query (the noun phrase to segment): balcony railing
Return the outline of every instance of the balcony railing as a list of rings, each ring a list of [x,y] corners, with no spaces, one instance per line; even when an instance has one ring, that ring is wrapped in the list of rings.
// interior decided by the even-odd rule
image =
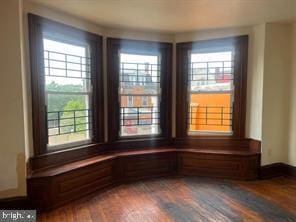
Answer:
[[[44,62],[45,76],[56,77],[76,78],[83,79],[89,79],[91,78],[90,73],[91,66],[91,61],[89,57],[85,57],[81,56],[57,52],[52,51],[44,50]]]
[[[135,126],[154,125],[159,125],[159,112],[158,107],[121,107],[121,111],[120,120],[121,126]]]
[[[209,61],[207,62],[193,62],[191,63],[189,80],[192,82],[205,82],[209,84],[218,83],[222,83],[229,82],[233,81],[234,67],[234,61]]]
[[[140,63],[135,63],[121,62],[120,65],[120,82],[122,82],[126,85],[151,85],[155,84],[160,83],[160,64]]]
[[[215,126],[219,127],[226,126],[231,127],[233,122],[232,115],[232,107],[208,106],[191,106],[189,112],[189,125],[196,127],[201,126]]]
[[[74,133],[83,132],[91,130],[91,119],[90,110],[88,109],[76,109],[78,110],[51,111],[47,112],[47,121],[48,135],[49,137],[54,136]]]

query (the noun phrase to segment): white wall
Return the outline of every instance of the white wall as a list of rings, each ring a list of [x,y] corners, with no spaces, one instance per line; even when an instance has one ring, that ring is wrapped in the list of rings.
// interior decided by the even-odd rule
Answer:
[[[290,93],[290,116],[289,121],[290,125],[289,132],[289,140],[287,163],[291,165],[296,166],[296,24],[295,22],[292,26],[292,55],[291,59],[292,67],[290,82],[291,80]]]
[[[174,39],[176,43],[181,42],[187,42],[194,41],[211,39],[229,37],[241,35],[249,35],[251,32],[252,28],[247,26],[245,27],[241,27],[227,28],[211,30],[202,30],[194,32],[180,33],[175,34],[175,35]]]
[[[249,50],[248,57],[249,55],[248,66],[248,74],[247,91],[247,95],[246,130],[246,137],[258,140],[261,140],[262,134],[262,111],[263,89],[264,63],[265,37],[265,24],[261,24],[253,27],[251,32],[249,36]]]
[[[24,1],[23,6],[24,18],[28,17],[27,16],[27,13],[32,13],[38,15],[57,21],[80,28],[87,31],[99,34],[103,34],[103,28],[94,24],[90,22],[58,11],[54,10],[52,10],[43,6],[37,4],[31,3],[28,1]],[[25,20],[24,22],[24,26],[27,26],[27,22]]]
[[[21,27],[21,13],[22,15],[21,1],[15,0],[2,0],[0,10],[0,27],[1,31],[0,40],[0,99],[1,103],[0,114],[1,122],[0,133],[1,137],[0,142],[0,197],[19,196],[23,196],[26,194],[25,171],[26,167],[25,158],[25,147],[24,124],[22,81],[22,63],[21,56],[22,52],[21,47],[22,38]]]
[[[174,35],[165,33],[155,32],[148,32],[137,30],[132,30],[114,29],[98,25],[86,20],[55,10],[50,9],[40,5],[26,1],[25,0],[23,10],[26,17],[26,13],[31,13],[45,17],[53,20],[73,26],[81,29],[87,31],[101,35],[110,37],[146,40],[155,41],[163,41],[172,42]]]
[[[289,99],[291,64],[291,25],[287,24],[266,24],[265,43],[264,70],[263,102],[262,129],[262,165],[278,162],[287,162],[288,137],[289,133],[289,105],[290,107]]]

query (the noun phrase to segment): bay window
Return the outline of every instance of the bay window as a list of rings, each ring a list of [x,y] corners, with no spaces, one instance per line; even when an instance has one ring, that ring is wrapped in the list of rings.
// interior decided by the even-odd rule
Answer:
[[[80,147],[94,146],[90,153],[97,152],[96,145],[104,142],[104,114],[102,64],[102,37],[34,15],[29,15],[29,25],[31,60],[31,76],[34,150],[36,155],[54,151]],[[228,38],[184,43],[177,43],[176,80],[176,139],[194,139],[202,144],[202,139],[243,139],[245,129],[247,54],[248,40],[247,36],[241,36]],[[104,144],[104,149],[166,145],[170,143],[172,131],[171,123],[172,119],[172,43],[107,38],[107,69],[108,125],[108,144]],[[81,153],[76,152],[75,159]]]

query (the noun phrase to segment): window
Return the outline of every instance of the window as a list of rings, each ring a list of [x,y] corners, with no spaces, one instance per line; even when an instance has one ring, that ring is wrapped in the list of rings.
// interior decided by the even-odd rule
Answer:
[[[177,55],[178,59],[177,70],[177,104],[179,116],[177,114],[177,137],[206,136],[238,137],[240,138],[244,137],[245,112],[246,76],[247,54],[247,36],[228,38],[223,39],[203,41],[191,43],[181,43],[177,44]]]
[[[109,37],[107,51],[108,55],[109,99],[109,115],[112,115],[109,119],[109,126],[116,126],[109,130],[109,137],[110,141],[122,140],[134,138],[149,138],[147,137],[159,138],[168,137],[170,133],[170,93],[171,85],[170,87],[171,44],[128,40],[113,39]]]
[[[90,63],[90,58],[88,46],[82,46],[51,40],[50,35],[44,34],[43,40],[44,56],[45,92],[46,110],[47,114],[48,138],[48,148],[69,143],[80,142],[80,143],[89,141],[92,137],[92,125],[91,96],[92,92],[91,88]]]
[[[189,121],[188,134],[209,134],[213,133],[216,134],[221,133],[231,135],[232,133],[232,109],[234,88],[233,81],[234,68],[233,65],[233,51],[222,51],[218,52],[201,53],[191,52],[190,55],[190,66],[188,75],[189,81],[189,107],[188,111]]]
[[[102,102],[102,94],[99,88],[101,83],[100,62],[101,39],[96,35],[84,32],[68,26],[61,24],[33,15],[29,15],[30,27],[30,35],[32,82],[33,108],[33,124],[37,127],[34,130],[34,144],[36,153],[43,153],[61,149],[79,146],[101,141],[103,128],[101,125],[102,113],[97,112],[103,107],[98,107]]]
[[[160,57],[157,55],[144,55],[120,53],[120,82],[119,87],[120,95],[120,109],[121,113],[120,122],[121,120],[120,129],[120,136],[131,136],[160,134],[159,115],[160,87]],[[148,103],[145,104],[141,101],[147,100],[148,97],[151,102],[148,106]],[[125,79],[129,80],[127,85]],[[134,78],[127,78],[130,76]],[[128,101],[126,104],[126,97]]]

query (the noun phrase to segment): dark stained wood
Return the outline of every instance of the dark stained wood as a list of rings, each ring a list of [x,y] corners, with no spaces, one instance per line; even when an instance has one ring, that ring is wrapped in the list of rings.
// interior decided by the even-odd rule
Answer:
[[[296,177],[296,167],[294,166],[289,165],[285,164],[285,171],[284,171],[286,176],[287,175],[288,175],[292,177]]]
[[[246,221],[259,222],[266,221],[277,222],[296,221],[296,201],[295,197],[296,187],[296,180],[286,177],[275,178],[268,180],[251,181],[249,182],[189,177],[173,178],[161,178],[134,183],[121,185],[103,193],[94,193],[55,210],[38,214],[38,221],[42,222],[61,221],[104,221],[108,222],[117,221],[126,222],[139,221],[143,222],[150,221],[202,221],[206,222],[211,221],[227,222],[234,221]]]
[[[209,152],[199,153],[191,152],[193,153],[181,153],[178,157],[178,173],[182,175],[195,175],[207,177],[218,177],[222,178],[243,179],[256,179],[258,176],[258,171],[259,159],[257,154],[246,153],[242,154],[238,153],[227,154],[220,151],[220,154],[213,154]]]
[[[172,140],[165,140],[161,138],[154,138],[156,139],[146,140],[118,141],[113,143],[91,144],[67,149],[34,156],[30,158],[29,162],[28,167],[35,171],[44,168],[53,167],[64,164],[90,158],[96,155],[101,155],[107,152],[115,152],[119,150],[121,151],[140,150],[154,150],[159,148],[159,147],[171,145],[172,146],[175,142]]]
[[[250,151],[240,150],[221,150],[193,149],[180,149],[161,147],[156,148],[158,149],[149,149],[137,150],[118,152],[111,152],[100,155],[97,155],[91,158],[86,159],[65,164],[54,167],[37,170],[33,171],[27,178],[35,178],[56,176],[56,175],[65,173],[66,172],[82,168],[103,161],[118,158],[130,157],[135,156],[141,156],[154,155],[155,158],[160,154],[168,154],[173,153],[180,154],[185,153],[191,155],[191,156],[196,155],[200,155],[204,154],[226,156],[234,157],[235,156],[244,156],[248,157],[249,156],[258,155],[258,153]]]
[[[261,141],[253,139],[248,139],[249,143],[249,150],[259,153],[261,153]]]
[[[166,146],[166,147],[182,149],[183,148],[211,150],[219,150],[226,151],[230,150],[237,151],[241,150],[245,151],[247,150],[251,150],[257,153],[261,153],[261,142],[256,140],[250,139],[220,139],[218,140],[202,139],[192,142],[191,140],[183,139],[178,139],[164,140],[160,138],[156,138],[148,142],[147,140],[129,141],[119,141],[112,143],[99,144],[95,144],[87,145],[70,149],[58,151],[40,155],[37,155],[30,158],[30,163],[28,167],[35,171],[39,169],[56,166],[70,162],[77,161],[84,159],[90,158],[96,155],[101,155],[107,152],[129,151],[134,150],[140,151],[141,150],[154,150]]]
[[[111,38],[107,38],[107,59],[108,81],[108,142],[113,144],[117,149],[123,148],[136,144],[138,148],[150,146],[168,145],[172,133],[171,126],[171,101],[172,85],[171,87],[172,61],[172,43],[145,41]],[[161,57],[161,92],[160,115],[160,121],[161,135],[155,136],[138,136],[130,138],[119,138],[119,125],[120,123],[119,118],[120,116],[118,92],[119,82],[119,56],[120,50],[122,51],[134,53],[160,53]]]
[[[207,149],[211,150],[209,149],[219,150],[217,149],[226,150],[249,150],[250,146],[250,140],[248,139],[242,139],[222,138],[203,138],[195,137],[197,138],[192,137],[188,138],[176,138],[175,141],[175,146],[182,148],[186,148]]]
[[[37,208],[47,209],[59,206],[72,200],[94,191],[104,189],[114,185],[129,181],[133,181],[145,178],[174,175],[195,175],[211,177],[217,177],[248,180],[256,178],[258,174],[259,157],[259,153],[245,150],[184,149],[165,147],[159,147],[156,149],[147,149],[105,153],[87,159],[69,163],[54,167],[33,171],[28,178],[28,191],[30,198]]]
[[[91,143],[96,144],[104,141],[104,113],[102,63],[102,37],[95,34],[91,33],[60,23],[35,15],[29,14],[28,16],[29,26],[30,56],[32,99],[33,131],[34,147],[34,155],[39,156],[49,152],[48,151],[46,146],[47,142],[47,125],[44,90],[45,90],[43,70],[44,69],[43,46],[43,32],[46,31],[53,34],[58,34],[56,38],[60,39],[67,42],[68,38],[80,42],[86,42],[89,44],[91,53],[91,71],[93,91],[92,96],[92,106],[93,138]],[[72,155],[70,150],[65,155],[65,163],[71,158],[67,158]],[[42,161],[37,166],[46,167],[47,163],[42,166]],[[35,164],[33,164],[33,168],[35,168]],[[67,36],[65,38],[61,36]]]
[[[285,175],[287,175],[292,177],[296,177],[296,167],[283,163],[274,163],[272,164],[261,166],[260,173],[260,177],[264,179],[274,177]]]
[[[118,157],[133,156],[137,155],[156,154],[166,152],[173,152],[176,150],[169,148],[163,148],[159,147],[158,149],[149,150],[149,149],[133,151],[115,152],[111,152],[99,155],[94,156],[94,157],[82,160],[69,163],[61,165],[56,167],[52,167],[47,169],[43,169],[34,171],[30,176],[29,174],[29,178],[40,177],[53,176],[64,173],[68,171],[74,170],[87,166],[103,161],[109,159],[114,159]]]
[[[177,74],[176,97],[176,106],[178,111],[178,115],[176,115],[176,137],[181,141],[188,140],[190,144],[200,143],[196,138],[205,139],[205,142],[210,141],[206,139],[214,140],[237,139],[245,139],[246,98],[247,78],[247,67],[248,45],[248,36],[238,36],[236,37],[224,38],[220,39],[206,40],[194,42],[177,43],[177,58],[176,65]],[[187,121],[188,117],[188,74],[189,60],[188,55],[190,51],[199,50],[216,47],[228,47],[233,45],[235,49],[235,57],[234,82],[235,86],[233,112],[233,135],[229,136],[188,136],[187,133],[188,125]]]
[[[30,166],[32,170],[36,170],[45,168],[52,167],[63,164],[89,158],[100,153],[104,151],[104,144],[93,144],[89,145],[86,145],[65,150],[62,150],[34,156],[30,158]]]
[[[28,197],[24,196],[19,197],[7,198],[0,199],[0,209],[12,210],[13,209],[34,209],[29,200]]]
[[[112,177],[111,168],[112,170],[112,162],[107,160],[102,160],[101,162],[90,165],[83,167],[70,171],[64,171],[63,173],[52,176],[47,175],[46,177],[37,177],[28,179],[28,194],[35,207],[42,209],[55,207],[59,206],[72,200],[83,196],[87,194],[111,185]]]
[[[28,17],[29,27],[29,35],[30,57],[31,83],[32,105],[32,115],[34,147],[34,154],[36,155],[41,154],[46,152],[46,144],[47,140],[46,125],[45,115],[46,111],[45,109],[44,80],[44,76],[40,74],[43,73],[44,62],[43,57],[42,29],[41,25],[38,17],[29,13]]]
[[[119,171],[119,175],[117,175],[118,180],[123,182],[125,181],[138,180],[144,178],[148,178],[161,176],[166,175],[173,175],[175,172],[176,156],[177,158],[176,152],[168,150],[167,152],[159,152],[156,156],[155,153],[147,154],[140,156],[125,156],[121,158],[117,159],[115,168]]]
[[[273,164],[262,166],[261,165],[260,174],[260,178],[264,178],[263,179],[279,176],[283,174],[284,164],[282,163],[273,163]]]

